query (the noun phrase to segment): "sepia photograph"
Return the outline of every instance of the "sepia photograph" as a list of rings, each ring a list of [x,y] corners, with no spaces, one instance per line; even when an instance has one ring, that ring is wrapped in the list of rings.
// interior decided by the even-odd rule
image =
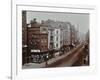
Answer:
[[[90,33],[89,26],[90,26],[89,19],[89,13],[83,13],[65,12],[56,12],[42,11],[38,11],[22,10],[22,69],[26,69],[43,68],[48,68],[67,67],[72,67],[89,66],[90,64],[90,45],[89,47],[90,40],[89,31]]]

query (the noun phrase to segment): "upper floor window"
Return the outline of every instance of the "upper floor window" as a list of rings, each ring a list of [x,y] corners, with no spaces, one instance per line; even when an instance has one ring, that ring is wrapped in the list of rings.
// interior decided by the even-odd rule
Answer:
[[[56,47],[58,47],[58,44],[56,44]]]
[[[58,35],[58,30],[56,32]]]
[[[56,37],[56,41],[58,41],[58,37]]]

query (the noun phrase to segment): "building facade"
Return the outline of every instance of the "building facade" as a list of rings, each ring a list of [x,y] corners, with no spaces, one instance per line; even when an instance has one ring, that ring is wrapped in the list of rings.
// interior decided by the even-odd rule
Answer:
[[[43,54],[46,53],[47,53],[48,49],[48,36],[47,27],[42,24],[37,22],[35,18],[34,21],[33,19],[29,25],[28,23],[28,49],[29,55],[30,57],[28,58],[30,58],[29,61],[30,62],[36,61],[32,59],[36,58],[33,56],[38,56],[36,57],[40,59]],[[38,62],[37,60],[36,62]]]
[[[67,22],[58,22],[60,21],[56,22],[50,21],[52,22],[48,22],[50,23],[46,25],[49,25],[48,30],[48,48],[52,48],[57,49],[61,48],[63,45],[70,45],[73,41],[74,43],[75,36],[75,32],[73,28],[72,27],[71,23]]]
[[[42,62],[48,60],[45,58],[51,57],[49,56],[53,57],[53,55],[59,54],[61,49],[61,48],[65,47],[66,49],[66,46],[70,45],[75,42],[75,39],[77,35],[76,36],[76,31],[74,26],[69,22],[63,22],[50,20],[44,21],[42,19],[41,23],[37,22],[35,17],[33,20],[31,20],[29,24],[26,24],[26,12],[23,11],[22,16],[23,14],[22,19],[22,37],[23,53],[23,65],[24,63],[37,62]],[[53,51],[55,50],[56,52]],[[63,50],[64,52],[64,49]]]
[[[53,28],[55,29],[49,29],[48,32],[49,33],[48,36],[48,48],[51,49],[60,49],[61,45],[62,47],[61,40],[62,40],[61,35],[61,29],[57,28]]]

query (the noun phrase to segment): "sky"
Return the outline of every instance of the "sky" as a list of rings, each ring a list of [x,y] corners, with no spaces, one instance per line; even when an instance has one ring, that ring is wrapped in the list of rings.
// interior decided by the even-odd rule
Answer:
[[[49,19],[56,21],[69,22],[71,22],[72,25],[76,25],[75,26],[78,30],[78,31],[83,33],[83,34],[87,32],[89,28],[89,14],[83,13],[71,13],[63,12],[65,13],[55,12],[44,12],[36,11],[38,12],[34,11],[27,11],[27,23],[30,23],[30,20],[34,20],[32,19],[36,18],[37,22],[41,22],[41,20],[44,20],[45,21]]]

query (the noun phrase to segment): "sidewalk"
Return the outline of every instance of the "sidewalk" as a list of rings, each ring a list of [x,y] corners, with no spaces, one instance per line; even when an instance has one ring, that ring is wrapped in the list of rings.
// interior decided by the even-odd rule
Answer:
[[[38,68],[45,67],[46,62],[45,64],[45,62],[41,63],[40,64],[38,63],[30,63],[26,64],[21,68],[25,69]]]
[[[31,68],[29,69],[34,68],[41,68],[45,67],[58,61],[59,60],[60,60],[66,57],[70,54],[77,50],[81,45],[80,43],[78,46],[77,46],[73,49],[65,54],[64,54],[61,56],[53,58],[47,61],[47,64],[49,65],[46,65],[46,62],[40,63],[41,64],[37,63],[29,63],[24,65],[23,68],[23,69],[27,69]]]

